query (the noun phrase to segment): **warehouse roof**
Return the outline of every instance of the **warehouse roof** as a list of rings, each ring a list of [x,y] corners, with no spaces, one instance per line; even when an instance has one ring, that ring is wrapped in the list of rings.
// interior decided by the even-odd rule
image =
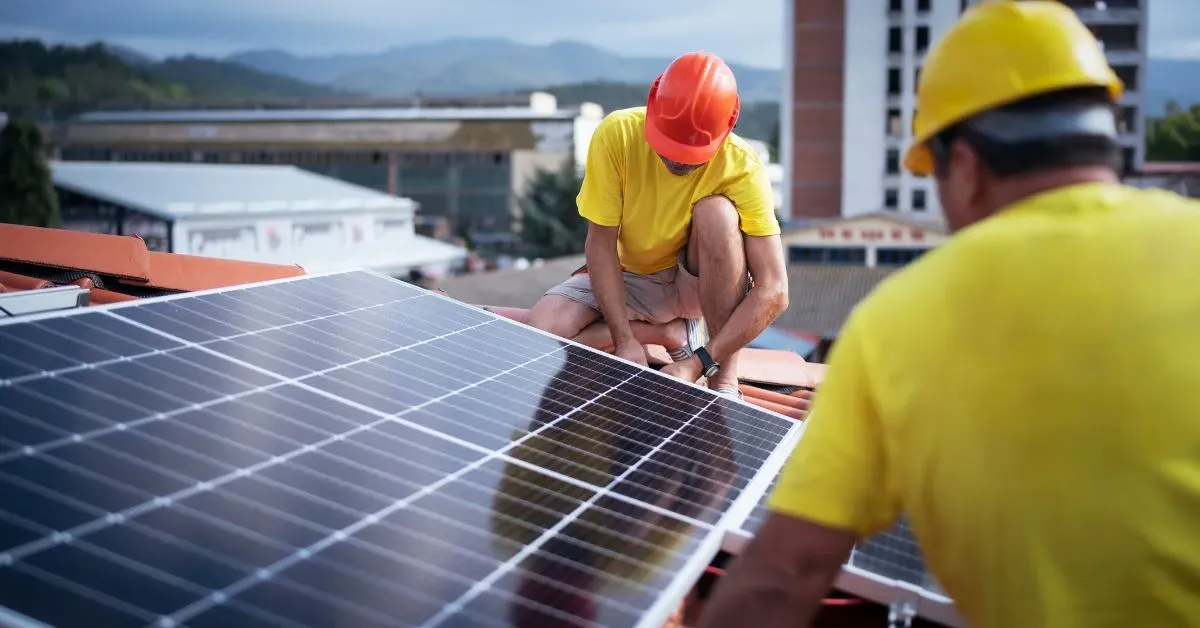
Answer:
[[[89,162],[57,161],[51,163],[54,185],[60,188],[172,220],[186,217],[235,215],[240,216],[318,211],[327,212],[374,210],[413,212],[417,206],[414,201],[289,166],[225,164]]]
[[[85,113],[75,117],[71,122],[86,124],[173,123],[254,123],[277,122],[352,122],[423,121],[572,120],[581,114],[580,108],[566,108],[544,111],[526,107],[483,107],[437,108],[413,107],[400,108],[270,109],[160,111],[101,111]]]

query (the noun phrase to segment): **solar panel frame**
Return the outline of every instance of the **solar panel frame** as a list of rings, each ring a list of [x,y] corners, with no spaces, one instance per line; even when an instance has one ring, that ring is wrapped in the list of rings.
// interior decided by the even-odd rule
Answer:
[[[786,433],[717,520],[709,524],[693,519],[690,523],[708,530],[700,543],[648,612],[643,615],[639,626],[661,626],[719,550],[725,531],[741,525],[776,474],[800,435],[802,425],[798,423],[789,427]],[[270,388],[296,383],[296,379],[237,359],[227,354],[145,324],[122,314],[126,311],[134,312],[153,304],[168,303],[177,299],[193,299],[210,295],[231,295],[247,289],[354,273],[373,275],[390,283],[398,283],[394,279],[378,273],[351,270],[296,277],[245,285],[173,295],[147,300],[68,311],[49,312],[10,319],[0,319],[0,334],[6,326],[52,319],[102,316],[156,335],[179,346],[167,350],[153,349],[137,356],[144,357],[187,349],[194,349],[210,353],[216,357],[282,380],[266,386]],[[414,297],[429,296],[452,303],[454,307],[483,316],[489,323],[496,322],[527,334],[533,333],[609,360],[614,360],[633,365],[605,353],[520,324],[490,312],[468,306],[443,295],[413,287]],[[720,404],[724,407],[743,408],[746,413],[758,414],[766,411],[741,402],[711,395],[711,391],[691,383],[685,383],[647,368],[634,365],[638,371],[625,382],[639,377],[660,378],[677,386],[683,384],[712,396],[709,405]],[[554,475],[554,471],[513,458],[504,453],[513,449],[511,443],[508,447],[487,452],[479,463],[502,459],[544,474]],[[603,497],[629,502],[643,508],[650,505],[612,491],[619,482],[615,479],[610,485],[594,494],[591,502]],[[620,476],[626,477],[658,451],[685,427],[685,422],[669,437],[661,440],[651,452],[641,457]],[[54,376],[95,368],[96,362],[79,366],[70,366],[53,370]],[[0,382],[6,384],[47,376],[46,370]],[[313,387],[312,392],[354,406],[351,400]],[[447,434],[423,427],[416,423],[409,423],[409,427],[427,432],[439,438],[448,438]],[[104,362],[110,364],[128,361],[136,357],[119,355]],[[332,316],[354,310],[345,308],[329,308]],[[391,416],[362,405],[359,409],[382,416]],[[556,479],[583,484],[563,473]],[[680,513],[661,512],[676,519],[688,519]],[[488,589],[477,582],[473,590],[478,594]],[[491,582],[503,577],[505,573],[498,569]],[[560,523],[567,526],[574,518],[565,516]],[[526,555],[536,550],[526,546]],[[510,567],[517,563],[515,558],[507,563]],[[538,429],[544,429],[555,423],[549,422]],[[525,435],[523,439],[532,437],[536,430]],[[543,536],[543,541],[551,536],[548,530]],[[261,334],[261,330],[241,335]],[[0,612],[13,614],[0,606]],[[529,361],[534,362],[544,355]]]
[[[864,546],[869,553],[882,546],[886,551],[899,552],[893,545],[900,543],[919,550],[919,546],[903,514],[894,526],[856,544],[833,585],[838,589],[884,605],[910,604],[918,616],[952,628],[965,628],[966,624],[954,605],[954,600],[948,596],[932,574],[926,570],[922,577],[917,577],[908,566],[895,562],[888,565],[886,557],[868,556],[870,560],[862,561]],[[771,492],[768,487],[739,527],[726,531],[721,548],[731,554],[738,555],[753,538],[755,531],[765,520],[770,512],[766,505]],[[890,575],[868,569],[872,562],[884,562],[883,567]],[[907,555],[903,557],[907,561],[915,560],[925,569],[924,559],[919,553],[915,556]],[[805,422],[795,435],[797,444],[803,437]],[[778,474],[770,478],[769,487],[773,487],[778,479]],[[894,576],[907,570],[908,579]],[[911,581],[920,579],[921,585]],[[861,561],[868,565],[855,564]]]

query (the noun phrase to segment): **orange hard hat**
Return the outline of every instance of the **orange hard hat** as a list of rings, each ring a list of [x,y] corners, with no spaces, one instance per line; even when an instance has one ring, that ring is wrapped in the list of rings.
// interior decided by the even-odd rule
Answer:
[[[653,83],[648,94],[645,133],[647,142],[661,156],[678,163],[693,165],[706,163],[714,156],[737,122],[741,110],[734,74],[725,62],[712,53],[694,52],[676,58]]]

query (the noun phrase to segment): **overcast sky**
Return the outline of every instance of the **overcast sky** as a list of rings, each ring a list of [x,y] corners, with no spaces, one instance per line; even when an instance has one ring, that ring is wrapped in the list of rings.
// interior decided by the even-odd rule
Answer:
[[[378,51],[389,47],[460,36],[499,36],[537,45],[565,39],[589,42],[626,55],[671,56],[690,49],[708,49],[732,61],[774,67],[782,65],[782,0],[568,0],[0,0],[0,37],[37,37],[57,42],[78,43],[98,39],[119,43],[156,56],[194,53],[213,57],[253,48],[280,48],[303,54]],[[1200,58],[1200,0],[1149,0],[1151,55]]]

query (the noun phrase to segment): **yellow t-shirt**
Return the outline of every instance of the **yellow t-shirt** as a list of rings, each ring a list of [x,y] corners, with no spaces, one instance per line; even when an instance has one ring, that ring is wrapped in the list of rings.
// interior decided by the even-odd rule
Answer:
[[[693,205],[707,196],[722,195],[730,199],[738,210],[742,232],[751,236],[771,236],[781,232],[774,211],[773,193],[768,175],[757,155],[740,137],[731,134],[711,161],[687,175],[679,176],[671,174],[645,140],[645,107],[612,111],[598,126],[590,142],[584,180],[577,201],[580,215],[593,223],[608,227],[619,227],[618,252],[624,270],[640,274],[650,274],[676,266],[678,253],[687,243]]]
[[[1172,194],[1108,184],[1082,184],[1039,194],[959,233],[914,264],[891,276],[853,312],[837,344],[805,433],[769,502],[774,510],[867,535],[891,525],[900,510],[907,513],[930,566],[971,626],[978,628],[1200,626],[1200,204]]]

